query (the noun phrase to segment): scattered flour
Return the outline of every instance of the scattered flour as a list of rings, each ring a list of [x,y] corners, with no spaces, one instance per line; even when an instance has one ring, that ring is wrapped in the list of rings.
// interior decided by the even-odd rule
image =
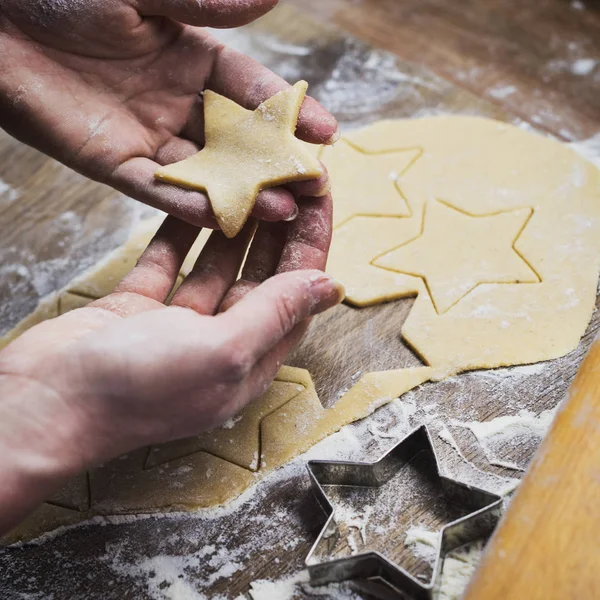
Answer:
[[[249,594],[253,600],[292,600],[294,596],[297,584],[309,582],[309,576],[308,571],[303,570],[288,577],[277,581],[257,580],[251,583]]]
[[[119,553],[114,558],[111,567],[114,571],[122,575],[133,577],[144,582],[151,597],[157,600],[206,600],[206,596],[198,591],[195,585],[186,577],[182,576],[198,558],[161,555],[145,558],[134,564],[119,560]]]
[[[481,446],[490,464],[520,471],[525,471],[524,466],[503,459],[498,456],[504,453],[513,445],[524,438],[528,440],[533,439],[533,446],[537,446],[549,429],[558,408],[558,404],[555,408],[543,411],[537,415],[529,410],[521,409],[516,415],[498,417],[486,422],[463,422],[455,420],[450,421],[454,426],[467,428],[474,434]]]
[[[296,158],[292,155],[290,157],[290,161],[291,161],[295,169],[298,174],[305,174],[307,171],[306,167]]]
[[[584,140],[569,143],[569,147],[582,156],[600,168],[600,131],[593,136]]]
[[[599,61],[591,58],[579,58],[574,61],[571,66],[571,72],[575,75],[582,76],[586,76],[592,73]]]
[[[535,364],[485,370],[477,371],[475,376],[497,380],[518,380],[542,373],[551,364],[548,362],[535,363]]]
[[[516,92],[517,88],[513,85],[507,85],[503,86],[495,87],[489,90],[489,95],[497,99],[504,99],[510,96]]]
[[[476,541],[448,554],[443,561],[440,589],[437,598],[441,600],[458,600],[462,597],[471,578],[480,561],[484,546],[484,541]],[[410,547],[415,554],[433,565],[437,556],[439,545],[439,533],[430,531],[421,526],[414,526],[407,533],[405,540],[405,545]]]
[[[147,207],[121,194],[115,194],[97,208],[84,207],[63,212],[46,221],[43,230],[37,230],[30,237],[26,236],[17,244],[0,248],[0,294],[4,297],[24,298],[21,302],[4,303],[0,308],[0,335],[9,330],[23,318],[32,312],[41,298],[61,288],[91,266],[99,263],[99,259],[124,242],[130,232],[140,220],[162,213],[155,209]],[[115,231],[114,221],[118,217],[123,229]],[[56,176],[65,178],[65,185],[72,181],[68,174]],[[48,258],[44,260],[39,260],[40,247]],[[0,190],[0,205],[2,202],[2,195]]]
[[[374,509],[374,507],[370,505],[364,505],[360,511],[353,510],[352,508],[342,504],[335,507],[334,517],[336,522],[345,524],[347,527],[357,529],[360,535],[363,545],[367,545],[367,539],[366,528]],[[357,553],[355,548],[353,553]]]
[[[564,72],[568,72],[577,77],[582,77],[591,76],[596,67],[600,63],[597,59],[589,57],[579,57],[573,59],[557,58],[550,61],[546,64],[546,71],[551,74]]]
[[[484,547],[482,540],[468,545],[449,554],[445,559],[442,566],[442,570],[440,590],[438,600],[458,600],[463,597],[465,591],[481,559]]]
[[[421,558],[433,566],[437,557],[439,551],[440,537],[440,532],[429,531],[421,525],[417,526],[413,526],[407,531],[404,544],[412,549],[415,555]]]
[[[19,191],[11,186],[0,178],[0,205],[4,204],[8,204],[12,202],[17,199],[20,195]]]
[[[239,422],[240,422],[244,415],[240,414],[231,418],[221,425],[221,428],[226,429],[231,429]]]
[[[392,106],[424,106],[426,110],[436,112],[437,106],[427,107],[428,90],[443,90],[448,86],[447,82],[433,75],[424,76],[415,69],[413,74],[404,64],[402,70],[398,66],[398,58],[391,53],[372,48],[351,38],[339,39],[340,47],[335,47],[333,54],[327,46],[327,36],[323,35],[324,47],[313,47],[281,41],[270,35],[251,36],[240,30],[211,30],[212,34],[222,42],[270,66],[278,75],[291,82],[301,79],[314,80],[308,92],[335,115],[343,128],[354,128],[373,121],[374,116],[383,113]],[[323,52],[325,64],[319,64]],[[323,69],[328,70],[323,81]]]
[[[438,435],[444,442],[448,444],[465,460],[464,456],[461,451],[454,438],[446,426],[442,424],[442,426],[438,431]]]
[[[363,600],[363,596],[356,593],[347,582],[314,587],[310,585],[308,571],[302,570],[287,577],[274,581],[262,579],[251,583],[249,593],[251,600],[294,600],[299,599],[308,600],[322,597],[326,600]],[[235,600],[245,600],[246,596],[240,596]]]

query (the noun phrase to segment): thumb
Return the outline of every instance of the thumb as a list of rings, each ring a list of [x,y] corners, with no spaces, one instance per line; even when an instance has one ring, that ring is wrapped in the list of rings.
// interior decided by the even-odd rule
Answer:
[[[249,364],[255,363],[291,332],[297,324],[309,317],[324,311],[340,303],[344,297],[344,289],[341,283],[325,273],[317,270],[305,270],[279,274],[271,278],[245,295],[239,302],[217,317],[223,321],[223,329],[229,332],[233,340],[243,340]]]
[[[278,0],[137,0],[136,7],[141,16],[161,16],[170,18],[176,21],[195,26],[206,26],[216,28],[238,27],[250,23],[268,12],[277,5]]]

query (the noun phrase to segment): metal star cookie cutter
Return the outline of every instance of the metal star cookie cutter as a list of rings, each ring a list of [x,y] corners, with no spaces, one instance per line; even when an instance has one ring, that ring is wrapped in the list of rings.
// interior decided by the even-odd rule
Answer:
[[[423,425],[413,431],[373,463],[342,461],[311,460],[307,464],[313,490],[319,504],[327,516],[327,520],[306,558],[305,563],[309,571],[311,584],[320,585],[352,579],[383,580],[388,588],[417,600],[431,600],[436,598],[439,592],[443,560],[447,554],[470,542],[490,536],[501,517],[502,500],[500,496],[441,475],[438,459],[427,427]],[[469,510],[468,514],[445,525],[441,531],[431,578],[425,584],[377,551],[370,551],[332,560],[322,561],[316,557],[316,550],[324,545],[330,554],[339,539],[340,533],[335,520],[334,508],[322,486],[333,485],[369,487],[380,487],[389,481],[424,450],[433,456],[436,474],[440,481],[444,497],[450,503],[464,507]]]

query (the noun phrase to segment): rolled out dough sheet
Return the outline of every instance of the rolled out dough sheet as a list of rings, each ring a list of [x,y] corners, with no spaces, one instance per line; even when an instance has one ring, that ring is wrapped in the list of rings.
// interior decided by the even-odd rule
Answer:
[[[348,218],[346,208],[335,208],[345,216],[335,230],[327,269],[345,284],[348,302],[360,307],[409,296],[418,296],[402,329],[403,338],[433,370],[432,379],[439,379],[464,370],[508,366],[557,358],[575,349],[590,320],[595,302],[600,262],[600,170],[561,143],[505,123],[477,117],[449,116],[410,120],[380,121],[344,136],[346,144],[324,149],[321,158],[332,174],[336,205],[350,206],[354,216]],[[372,163],[373,156],[382,158],[395,185],[384,188],[388,198],[374,202],[343,175],[346,167],[356,173]],[[398,207],[408,207],[408,215],[390,215],[389,207],[395,201]],[[408,166],[403,156],[417,148],[421,152]],[[398,156],[397,169],[389,164],[389,156]],[[352,147],[352,155],[345,163],[340,160]]]

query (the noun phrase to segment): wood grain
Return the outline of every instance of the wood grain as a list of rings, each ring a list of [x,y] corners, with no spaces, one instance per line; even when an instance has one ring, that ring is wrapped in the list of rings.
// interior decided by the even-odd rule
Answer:
[[[438,0],[359,0],[350,3],[345,0],[292,0],[295,4],[323,19],[330,20],[368,43],[390,50],[404,59],[429,68],[456,84],[498,105],[540,128],[566,140],[589,138],[600,131],[600,3],[594,0],[582,2],[562,0],[546,0],[524,3],[519,0],[462,1]],[[580,72],[587,63],[577,62],[582,59],[591,61],[591,72]]]
[[[330,311],[315,318],[306,337],[296,351],[286,360],[286,364],[307,369],[311,374],[321,402],[327,409],[331,406],[366,373],[377,371],[423,366],[421,362],[403,340],[400,333],[401,326],[412,308],[413,300],[403,300],[378,306],[359,309],[348,305],[341,305]],[[332,332],[335,332],[335,343],[328,339]]]
[[[600,578],[598,572],[600,559],[600,337],[594,344],[584,361],[570,389],[564,405],[558,414],[549,434],[539,449],[525,478],[493,538],[466,596],[466,600],[519,600],[523,598],[538,600],[590,599],[600,597]]]

